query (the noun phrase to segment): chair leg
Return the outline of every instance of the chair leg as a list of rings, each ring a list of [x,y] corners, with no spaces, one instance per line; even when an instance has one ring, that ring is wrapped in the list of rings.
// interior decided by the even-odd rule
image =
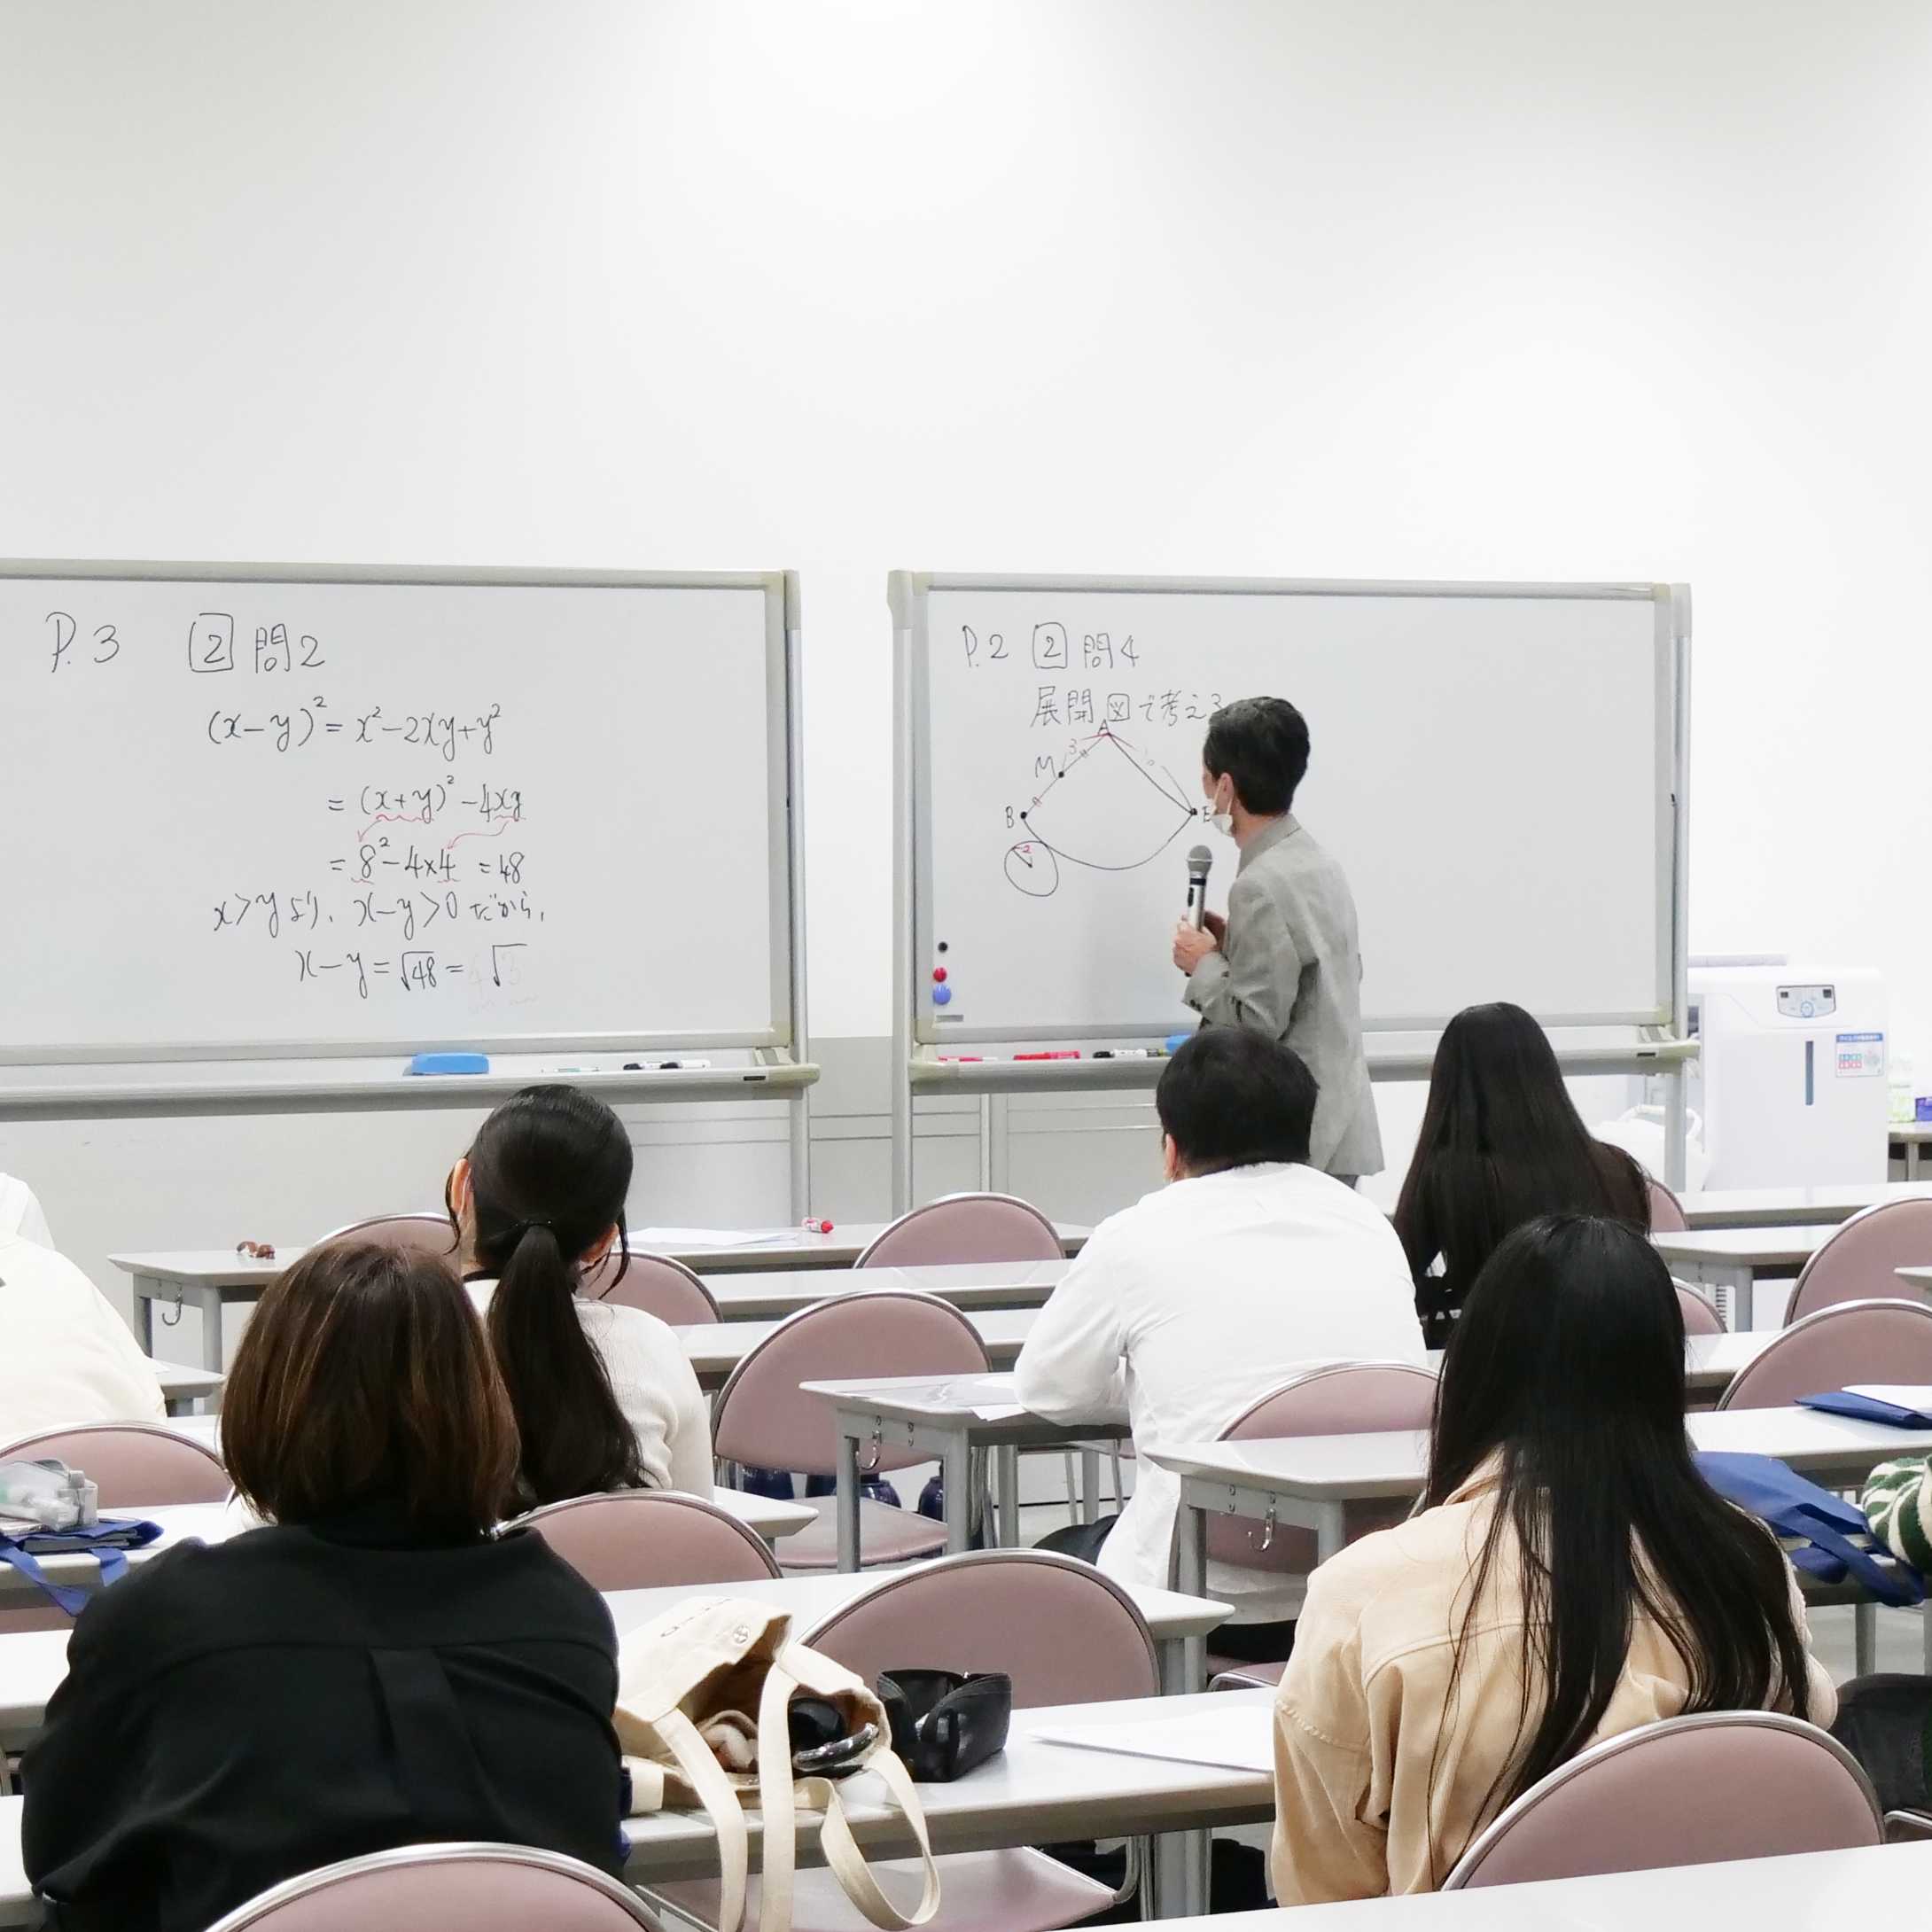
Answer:
[[[1923,1665],[1926,1674],[1932,1677],[1932,1599],[1928,1599],[1920,1608],[1922,1654]]]
[[[1867,1599],[1854,1606],[1854,1651],[1855,1671],[1860,1678],[1874,1673],[1876,1660],[1877,1603]]]

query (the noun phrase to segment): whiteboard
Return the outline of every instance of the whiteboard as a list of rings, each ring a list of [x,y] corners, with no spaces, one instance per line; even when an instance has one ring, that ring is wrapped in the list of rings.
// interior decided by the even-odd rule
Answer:
[[[784,575],[676,579],[602,574],[10,563],[0,567],[0,1056],[16,1061],[265,1056],[524,1043],[784,1045],[792,1033],[787,588]]]
[[[1430,1030],[1473,1001],[1513,999],[1553,1024],[1664,1024],[1673,1013],[1679,645],[1671,587],[1149,582],[916,577],[893,578],[902,661],[902,758],[909,767],[909,975],[915,1039],[923,1042],[1095,1037],[1193,1026],[1168,943],[1185,897],[1187,851],[1203,842],[1215,853],[1209,903],[1224,908],[1238,853],[1203,822],[1201,748],[1209,715],[1222,702],[1259,694],[1289,697],[1309,719],[1313,754],[1296,816],[1347,870],[1359,913],[1367,1030]]]

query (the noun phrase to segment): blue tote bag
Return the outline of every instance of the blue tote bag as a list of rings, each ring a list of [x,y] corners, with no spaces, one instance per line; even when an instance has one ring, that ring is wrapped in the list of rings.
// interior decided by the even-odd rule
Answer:
[[[1928,1585],[1917,1570],[1889,1556],[1881,1562],[1868,1522],[1858,1506],[1808,1481],[1770,1456],[1705,1451],[1694,1456],[1700,1471],[1717,1493],[1763,1521],[1784,1544],[1795,1568],[1824,1582],[1856,1581],[1878,1601],[1891,1607],[1909,1608],[1925,1601]]]
[[[162,1534],[160,1525],[145,1521],[102,1519],[90,1525],[58,1530],[34,1530],[19,1535],[0,1533],[0,1562],[17,1570],[70,1616],[78,1616],[94,1593],[78,1586],[56,1583],[47,1577],[38,1560],[42,1556],[69,1554],[92,1554],[99,1563],[103,1587],[116,1582],[128,1570],[125,1551],[145,1546]]]

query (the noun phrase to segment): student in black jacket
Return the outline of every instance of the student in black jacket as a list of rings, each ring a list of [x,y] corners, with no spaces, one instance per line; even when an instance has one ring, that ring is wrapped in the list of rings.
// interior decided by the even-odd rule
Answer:
[[[619,1755],[611,1721],[616,1690],[614,1629],[603,1600],[534,1534],[491,1537],[517,1463],[515,1425],[479,1323],[455,1274],[435,1258],[360,1243],[316,1249],[269,1287],[238,1349],[224,1403],[223,1453],[240,1494],[271,1524],[210,1547],[191,1542],[142,1566],[86,1609],[69,1644],[69,1671],[25,1765],[24,1866],[60,1932],[196,1932],[270,1885],[337,1859],[423,1841],[483,1840],[537,1845],[619,1870]]]

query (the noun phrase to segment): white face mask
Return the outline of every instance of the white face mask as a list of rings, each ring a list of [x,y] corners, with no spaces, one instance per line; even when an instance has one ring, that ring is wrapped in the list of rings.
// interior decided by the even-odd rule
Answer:
[[[1216,831],[1230,838],[1234,836],[1234,823],[1231,801],[1227,810],[1217,807],[1209,810],[1206,814],[1208,821]],[[1219,799],[1218,787],[1215,799]]]

